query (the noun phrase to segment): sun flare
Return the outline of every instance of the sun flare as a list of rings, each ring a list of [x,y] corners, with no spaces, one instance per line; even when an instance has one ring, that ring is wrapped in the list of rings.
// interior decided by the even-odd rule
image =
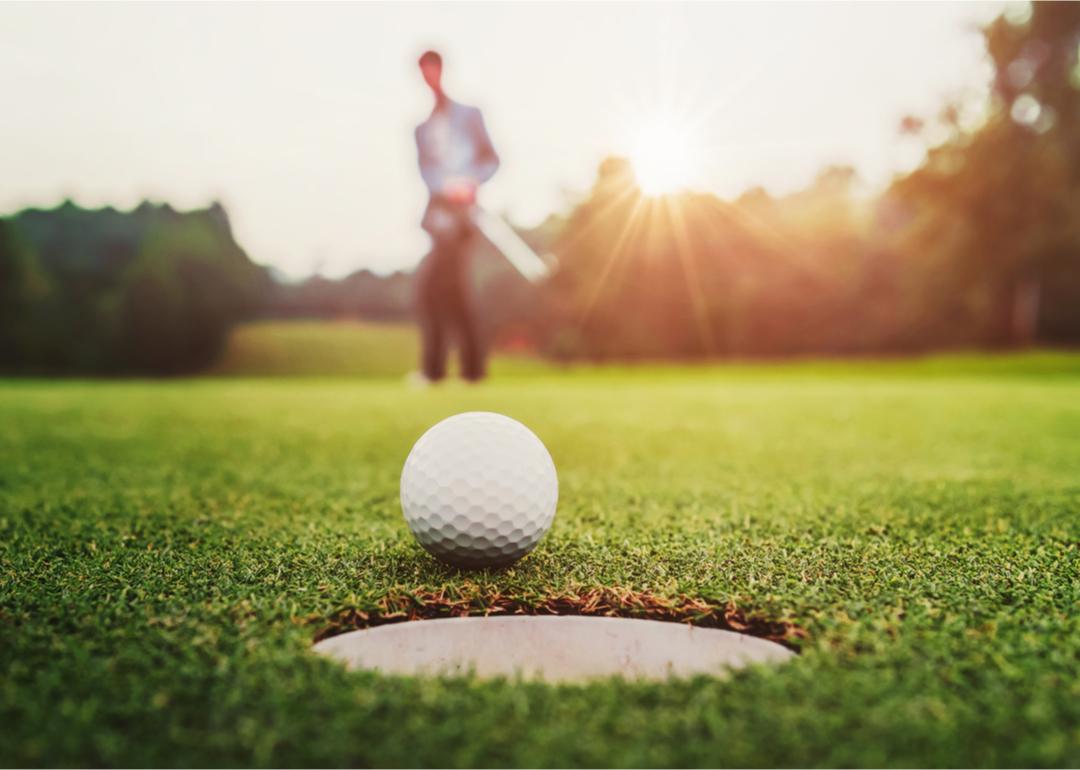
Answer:
[[[694,183],[697,168],[700,161],[700,145],[691,128],[667,116],[657,116],[641,123],[630,145],[629,156],[637,183],[646,196],[659,196],[680,192]]]

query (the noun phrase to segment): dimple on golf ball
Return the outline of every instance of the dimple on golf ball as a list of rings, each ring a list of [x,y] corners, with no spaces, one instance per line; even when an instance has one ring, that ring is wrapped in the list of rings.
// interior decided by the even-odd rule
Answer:
[[[541,440],[523,424],[504,415],[488,412],[468,412],[449,417],[430,428],[416,443],[407,458],[401,475],[400,496],[405,519],[420,544],[436,557],[455,566],[475,568],[509,564],[531,551],[552,525],[558,498],[558,480],[553,460]]]

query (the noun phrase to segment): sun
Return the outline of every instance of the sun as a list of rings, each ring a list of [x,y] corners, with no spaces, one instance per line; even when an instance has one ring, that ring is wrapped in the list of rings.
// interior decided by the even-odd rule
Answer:
[[[634,134],[629,146],[629,156],[637,183],[645,195],[652,197],[680,192],[694,183],[701,159],[700,144],[689,126],[667,115],[660,115],[643,120]]]

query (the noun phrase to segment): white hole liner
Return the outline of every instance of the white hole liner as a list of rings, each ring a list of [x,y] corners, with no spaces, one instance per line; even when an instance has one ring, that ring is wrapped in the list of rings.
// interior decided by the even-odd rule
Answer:
[[[682,623],[602,617],[572,616],[491,616],[402,622],[344,633],[316,643],[314,651],[345,663],[347,667],[401,675],[452,675],[472,672],[481,677],[521,677],[556,682],[573,682],[612,676],[653,680],[696,675],[723,675],[725,671],[756,663],[778,663],[790,659],[795,653],[773,642],[724,630],[695,627]]]

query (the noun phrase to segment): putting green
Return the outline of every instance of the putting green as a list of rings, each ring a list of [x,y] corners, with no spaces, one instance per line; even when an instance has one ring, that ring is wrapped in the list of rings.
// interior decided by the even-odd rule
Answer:
[[[1080,357],[1045,356],[904,363],[577,371],[502,378],[481,386],[409,392],[396,381],[215,379],[160,382],[0,382],[0,765],[829,765],[1080,765]],[[755,628],[798,628],[799,655],[784,665],[666,683],[599,682],[570,688],[530,682],[390,677],[345,669],[312,653],[312,641],[330,626],[385,612],[428,615],[515,605],[574,607],[599,596],[653,613],[662,605],[699,606]],[[560,473],[560,504],[553,528],[535,552],[509,570],[465,573],[441,566],[413,542],[396,500],[400,466],[415,437],[443,416],[472,409],[501,411],[523,421],[546,442]]]

